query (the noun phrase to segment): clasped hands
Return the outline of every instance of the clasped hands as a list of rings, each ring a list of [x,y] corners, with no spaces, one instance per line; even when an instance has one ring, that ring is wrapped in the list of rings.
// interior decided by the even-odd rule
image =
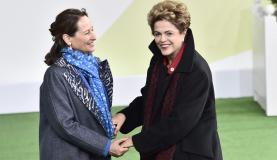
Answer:
[[[115,157],[119,157],[121,156],[129,150],[129,148],[133,146],[132,138],[131,137],[129,138],[123,138],[118,140],[114,140],[111,145],[110,148],[110,152],[109,150],[110,155],[111,155]],[[116,137],[120,129],[125,121],[126,118],[124,114],[120,113],[119,113],[114,116],[113,115],[112,121],[115,129],[114,133],[115,137]]]

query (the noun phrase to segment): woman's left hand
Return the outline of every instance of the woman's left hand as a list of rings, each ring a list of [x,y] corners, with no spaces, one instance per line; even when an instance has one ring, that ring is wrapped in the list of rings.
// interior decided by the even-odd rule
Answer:
[[[125,141],[120,144],[120,146],[124,148],[128,148],[133,147],[133,144],[132,137],[129,138]]]
[[[114,133],[115,137],[116,137],[119,131],[126,119],[126,117],[123,113],[119,113],[117,114],[112,117],[112,121],[115,129]]]

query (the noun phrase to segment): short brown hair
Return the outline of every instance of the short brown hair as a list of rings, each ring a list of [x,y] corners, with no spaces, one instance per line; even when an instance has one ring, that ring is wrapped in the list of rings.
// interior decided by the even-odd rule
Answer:
[[[153,6],[149,13],[148,14],[148,18],[147,16],[149,27],[150,25],[152,33],[153,35],[155,21],[156,22],[162,20],[166,20],[170,22],[181,32],[182,32],[189,28],[191,19],[190,14],[187,7],[184,3],[170,0],[166,0],[161,2],[160,2]]]

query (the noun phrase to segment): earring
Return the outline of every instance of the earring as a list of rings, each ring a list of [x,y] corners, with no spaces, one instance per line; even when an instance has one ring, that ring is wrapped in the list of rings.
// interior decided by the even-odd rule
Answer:
[[[70,41],[68,45],[70,47],[68,48],[72,50],[71,44],[72,45]]]

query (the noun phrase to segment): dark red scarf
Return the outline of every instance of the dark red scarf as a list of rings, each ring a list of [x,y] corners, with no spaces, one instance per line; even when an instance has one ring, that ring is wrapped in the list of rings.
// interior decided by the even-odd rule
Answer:
[[[152,74],[151,76],[149,88],[147,94],[147,99],[145,108],[144,113],[145,117],[144,118],[144,124],[143,128],[146,129],[151,127],[152,119],[153,119],[152,114],[153,107],[154,103],[154,98],[156,94],[157,84],[159,77],[160,70],[159,63],[156,63],[153,68]],[[161,117],[165,117],[169,115],[172,111],[175,100],[177,88],[177,85],[179,78],[178,74],[174,74],[170,76],[173,76],[169,84],[169,86],[166,92],[164,100],[162,104]],[[159,152],[154,155],[148,156],[150,155],[141,155],[141,159],[144,160],[172,160],[175,152],[176,145],[174,145],[166,149]]]

